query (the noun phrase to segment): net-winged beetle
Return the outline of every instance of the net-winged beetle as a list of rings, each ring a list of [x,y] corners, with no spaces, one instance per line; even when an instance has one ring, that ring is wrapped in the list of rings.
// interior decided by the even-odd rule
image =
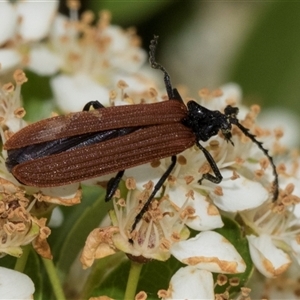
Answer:
[[[124,173],[125,169],[167,157],[171,157],[171,164],[154,187],[152,193],[142,209],[136,217],[132,229],[133,230],[146,212],[157,191],[161,188],[176,164],[176,155],[195,144],[204,154],[214,174],[205,173],[199,181],[200,185],[204,178],[217,184],[221,182],[222,176],[211,154],[199,142],[207,140],[221,131],[227,141],[231,142],[231,126],[235,125],[262,150],[270,162],[273,169],[274,176],[273,199],[276,200],[278,196],[278,176],[273,159],[268,152],[249,130],[240,124],[237,118],[238,108],[229,105],[225,108],[224,113],[207,109],[193,101],[189,101],[186,106],[177,90],[172,87],[169,75],[163,67],[155,61],[155,54],[158,38],[155,36],[150,45],[150,63],[152,68],[161,70],[164,74],[164,80],[169,100],[157,103],[119,106],[105,108],[97,101],[92,101],[86,104],[82,112],[71,113],[67,115],[50,118],[29,125],[13,135],[4,145],[8,155],[6,163],[8,169],[21,184],[40,187],[60,186],[111,173],[118,172],[116,176],[109,180],[106,195],[106,201],[112,198]],[[89,110],[91,106],[95,110]]]

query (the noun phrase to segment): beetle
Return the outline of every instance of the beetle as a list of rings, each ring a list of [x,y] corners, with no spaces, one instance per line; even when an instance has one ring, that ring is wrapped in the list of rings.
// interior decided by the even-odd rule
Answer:
[[[20,183],[30,186],[43,187],[60,186],[115,172],[118,174],[109,180],[105,200],[107,201],[112,198],[124,173],[125,169],[167,157],[171,157],[171,164],[155,185],[151,194],[141,210],[136,217],[132,226],[132,232],[147,210],[156,193],[162,186],[174,168],[177,159],[176,155],[190,147],[195,145],[202,151],[211,167],[213,174],[209,173],[203,174],[199,184],[205,179],[215,183],[221,183],[222,176],[213,158],[207,149],[201,145],[199,141],[206,141],[221,131],[225,139],[233,144],[231,131],[233,123],[261,149],[270,162],[274,172],[273,195],[274,202],[278,196],[278,176],[273,159],[268,152],[249,130],[240,124],[237,118],[238,108],[228,105],[223,112],[210,110],[198,104],[194,101],[190,101],[185,105],[177,89],[172,87],[170,77],[166,69],[155,60],[155,53],[159,37],[155,35],[150,44],[149,59],[152,68],[161,70],[164,75],[164,81],[167,93],[169,99],[158,103],[130,105],[105,108],[99,101],[90,101],[84,106],[83,111],[45,119],[27,126],[8,139],[4,146],[8,155],[6,162],[7,168]]]

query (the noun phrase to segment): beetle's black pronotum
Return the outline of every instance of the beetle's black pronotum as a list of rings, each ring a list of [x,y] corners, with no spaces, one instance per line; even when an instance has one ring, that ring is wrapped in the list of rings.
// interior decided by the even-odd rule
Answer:
[[[199,183],[204,179],[217,183],[221,182],[222,176],[211,154],[199,143],[207,140],[221,131],[227,141],[231,142],[231,126],[235,125],[260,148],[269,160],[273,169],[274,178],[273,200],[278,198],[278,176],[274,162],[268,152],[249,130],[240,124],[237,118],[238,108],[228,105],[223,112],[217,111],[212,111],[198,104],[194,101],[189,101],[186,106],[183,102],[177,90],[172,87],[169,75],[163,67],[155,61],[155,53],[158,37],[154,37],[150,46],[150,61],[152,68],[159,69],[164,73],[164,80],[169,100],[157,103],[119,106],[105,108],[97,101],[92,101],[86,104],[82,112],[73,113],[63,116],[59,116],[43,120],[28,126],[16,133],[5,143],[4,147],[8,153],[6,164],[8,169],[18,181],[25,185],[41,187],[60,186],[111,173],[118,172],[116,176],[108,182],[106,201],[112,197],[117,188],[125,169],[163,158],[171,156],[171,164],[156,184],[148,200],[135,219],[132,231],[148,208],[156,193],[162,186],[176,164],[176,155],[195,144],[204,154],[214,174],[207,173],[202,176]],[[89,110],[91,106],[96,110]]]

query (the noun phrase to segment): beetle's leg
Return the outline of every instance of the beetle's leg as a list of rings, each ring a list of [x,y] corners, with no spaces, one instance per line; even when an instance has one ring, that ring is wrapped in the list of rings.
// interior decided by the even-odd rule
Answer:
[[[122,178],[124,174],[125,170],[122,170],[118,172],[116,176],[111,178],[108,182],[107,184],[107,188],[106,192],[105,201],[108,202],[114,195]]]
[[[95,100],[96,101],[90,101],[84,106],[83,111],[89,111],[92,106],[95,109],[105,108],[99,101]]]
[[[196,144],[198,147],[204,154],[211,168],[215,175],[215,176],[211,174],[207,173],[203,174],[202,178],[199,180],[198,181],[199,184],[201,184],[204,178],[212,182],[217,184],[221,182],[223,178],[216,163],[210,153],[197,141]]]
[[[148,209],[154,197],[158,191],[163,185],[174,168],[176,164],[177,158],[176,156],[172,156],[171,159],[171,164],[156,184],[151,194],[146,202],[140,211],[136,216],[133,224],[131,230],[131,232],[135,229],[138,223],[142,218],[145,213]]]
[[[113,177],[108,181],[107,186],[105,198],[105,201],[108,202],[114,195],[122,178],[124,174],[125,170],[120,170],[115,177]],[[83,109],[83,111],[89,111],[92,106],[95,109],[100,109],[105,108],[99,101],[95,100],[96,101],[91,101],[86,104]]]

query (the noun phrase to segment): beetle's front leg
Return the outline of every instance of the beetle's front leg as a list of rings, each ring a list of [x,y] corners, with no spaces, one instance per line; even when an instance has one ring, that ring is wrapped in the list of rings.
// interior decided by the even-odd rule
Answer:
[[[217,165],[215,161],[209,152],[197,141],[196,144],[198,147],[204,154],[211,168],[215,175],[215,176],[209,173],[205,173],[199,181],[198,179],[198,183],[201,184],[204,179],[206,179],[212,182],[217,184],[221,182],[223,178]]]

